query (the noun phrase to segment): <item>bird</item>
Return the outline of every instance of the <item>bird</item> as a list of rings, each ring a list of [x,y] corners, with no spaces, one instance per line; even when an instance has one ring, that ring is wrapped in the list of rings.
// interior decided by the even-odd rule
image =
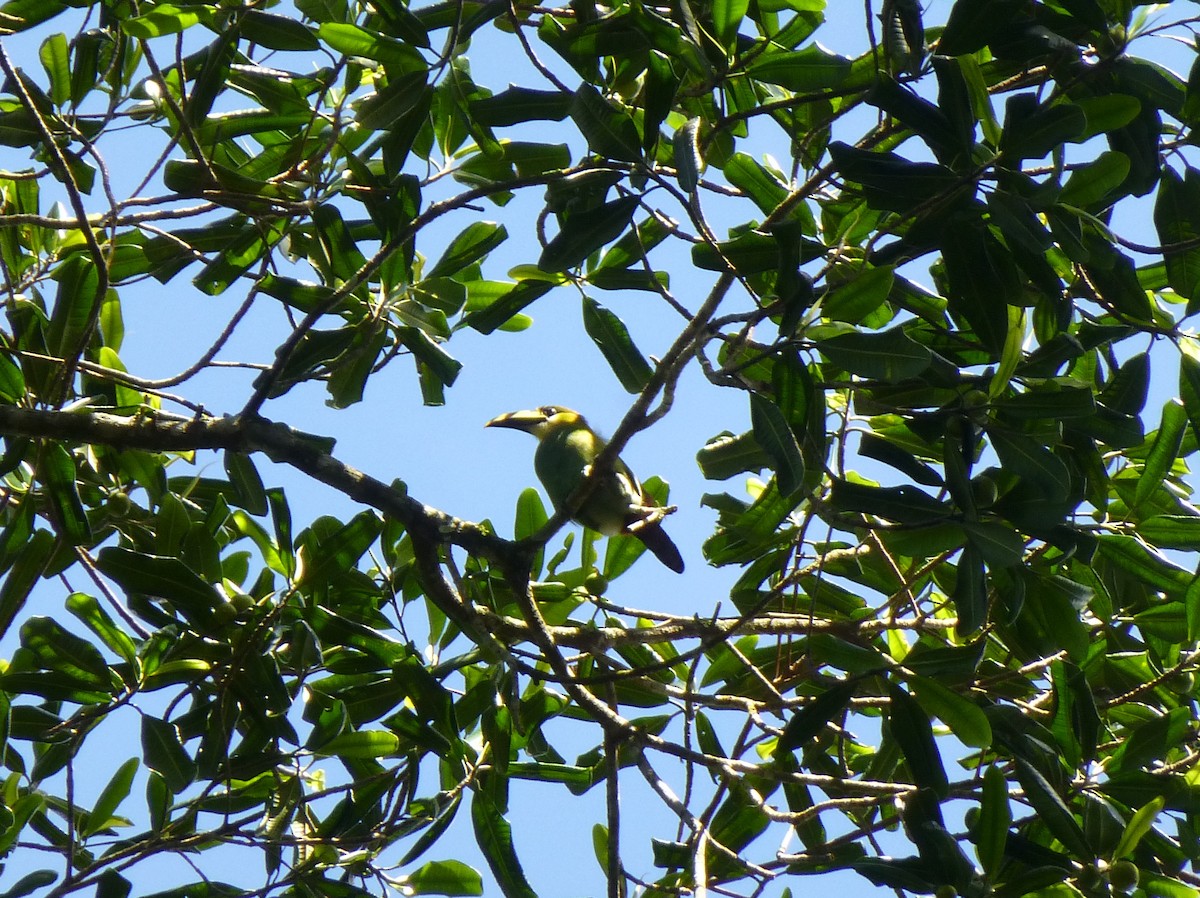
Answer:
[[[592,463],[608,443],[595,433],[580,413],[561,406],[548,405],[533,409],[506,413],[489,420],[485,426],[510,428],[533,434],[539,441],[534,460],[535,471],[557,511],[563,510],[570,498],[590,474]],[[684,571],[684,562],[678,548],[661,526],[662,518],[673,509],[661,507],[647,494],[634,474],[620,458],[615,458],[610,471],[598,480],[572,516],[575,521],[606,536],[622,534],[635,536],[667,567],[678,574]]]

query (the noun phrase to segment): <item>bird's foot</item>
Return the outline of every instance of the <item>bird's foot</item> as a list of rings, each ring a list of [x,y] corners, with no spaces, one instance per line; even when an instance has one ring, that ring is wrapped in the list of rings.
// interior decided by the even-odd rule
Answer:
[[[677,505],[663,506],[633,505],[630,510],[637,518],[627,526],[626,533],[635,533],[644,528],[658,524],[668,515],[677,511]]]

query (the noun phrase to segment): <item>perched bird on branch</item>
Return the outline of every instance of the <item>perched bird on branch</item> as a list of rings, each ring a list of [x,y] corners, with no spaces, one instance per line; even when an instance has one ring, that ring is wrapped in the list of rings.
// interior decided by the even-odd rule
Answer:
[[[556,510],[561,510],[589,476],[594,461],[606,445],[579,413],[559,406],[544,406],[537,409],[506,413],[491,420],[485,425],[523,430],[539,439],[534,461],[535,469]],[[572,517],[577,522],[606,536],[625,534],[635,536],[667,567],[679,574],[685,569],[679,550],[661,526],[662,519],[675,509],[657,505],[625,463],[618,458],[591,487]]]

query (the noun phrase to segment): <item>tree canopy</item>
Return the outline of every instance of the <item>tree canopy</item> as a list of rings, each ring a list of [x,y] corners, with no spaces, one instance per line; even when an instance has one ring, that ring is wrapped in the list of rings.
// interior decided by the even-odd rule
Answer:
[[[1200,665],[1200,521],[1185,461],[1200,447],[1200,172],[1191,125],[1200,114],[1195,5],[1107,0],[865,0],[574,0],[558,7],[515,0],[9,0],[0,7],[0,276],[0,634],[0,847],[8,896],[308,896],[553,894],[510,821],[510,803],[535,783],[592,823],[597,879],[612,895],[788,895],[838,872],[902,894],[1183,898],[1200,894],[1200,736],[1195,672]],[[385,400],[364,390],[396,365],[428,404],[454,406],[454,382],[479,341],[537,326],[538,306],[579,303],[571,349],[601,353],[630,402],[591,478],[674,415],[701,414],[705,396],[735,397],[751,427],[711,416],[711,440],[677,449],[712,482],[703,502],[717,523],[691,557],[737,572],[731,589],[686,614],[631,584],[654,561],[633,538],[580,531],[530,488],[519,496],[515,526],[468,520],[404,486],[405,470],[356,471],[338,456],[337,432],[306,433],[282,398],[345,408]],[[213,340],[177,322],[161,335],[178,367],[159,378],[122,354],[126,327],[143,326],[148,288],[230,313]],[[357,504],[355,514],[294,520],[288,492],[259,476],[265,459]],[[612,307],[631,292],[675,325],[650,348]],[[705,384],[697,399],[676,394],[684,372]],[[152,872],[166,856],[183,860],[167,883]]]

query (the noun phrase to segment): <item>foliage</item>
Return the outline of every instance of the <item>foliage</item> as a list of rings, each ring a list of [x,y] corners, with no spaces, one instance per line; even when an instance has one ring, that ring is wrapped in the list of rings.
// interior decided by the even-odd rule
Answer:
[[[594,842],[612,894],[787,894],[801,875],[847,870],[898,892],[1005,896],[1197,895],[1200,787],[1195,671],[1200,662],[1200,518],[1186,478],[1200,430],[1200,343],[1187,327],[1200,306],[1200,182],[1190,124],[1200,113],[1200,65],[1181,78],[1163,54],[1195,51],[1193,5],[1104,0],[961,0],[923,10],[915,0],[828,5],[823,0],[575,1],[559,7],[481,0],[413,4],[348,0],[8,0],[0,9],[0,141],[14,165],[0,179],[2,517],[0,620],[12,652],[0,675],[0,841],[12,895],[144,894],[151,860],[186,856],[192,875],[157,895],[482,894],[485,873],[509,897],[546,888],[520,861],[507,810],[523,780],[607,797]],[[739,572],[723,617],[629,610],[622,580],[641,547],[626,538],[577,540],[531,491],[521,498],[515,542],[344,465],[329,439],[267,419],[272,401],[318,383],[335,409],[355,405],[384,367],[411,359],[425,403],[452,402],[457,334],[529,328],[539,300],[582,296],[580,343],[595,343],[632,399],[613,450],[664,418],[684,369],[698,367],[711,389],[745,394],[751,430],[717,433],[696,453],[719,518],[702,555]],[[237,303],[218,341],[205,347],[177,328],[179,373],[154,380],[121,358],[130,299],[149,284]],[[353,517],[293,521],[285,491],[264,486],[255,465],[266,456],[362,505]],[[650,359],[599,295],[633,290],[679,314],[666,353]],[[648,846],[622,840],[620,796],[636,789],[676,822]],[[130,721],[141,737],[138,758],[103,750]],[[253,358],[232,363],[229,348],[254,321]],[[477,855],[445,835],[456,820],[473,829]],[[823,35],[853,36],[856,56],[827,50]],[[223,858],[249,846],[262,868],[238,869]],[[655,873],[646,881],[626,856],[651,851]],[[204,376],[245,375],[206,397]],[[55,597],[47,615],[26,606],[33,590]],[[187,467],[217,451],[225,473]],[[77,792],[85,756],[95,799]],[[1150,402],[1152,378],[1179,398]]]

